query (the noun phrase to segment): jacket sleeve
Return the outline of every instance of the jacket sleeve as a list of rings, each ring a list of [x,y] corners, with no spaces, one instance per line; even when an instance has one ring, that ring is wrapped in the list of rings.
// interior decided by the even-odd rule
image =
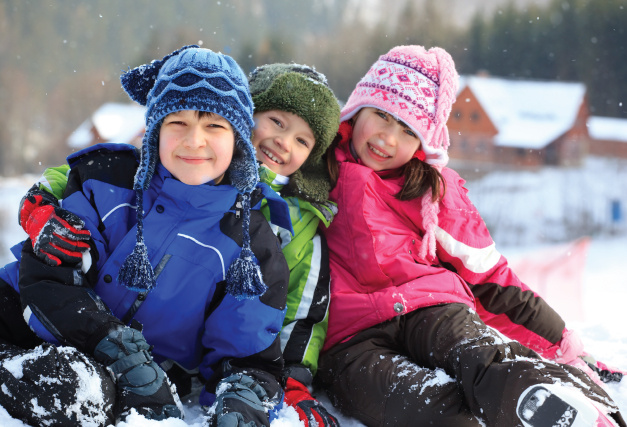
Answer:
[[[324,236],[317,230],[318,218],[314,217],[310,220],[311,226],[303,229],[294,236],[289,243],[282,248],[290,269],[289,285],[287,299],[287,310],[281,333],[281,345],[286,365],[302,364],[306,367],[315,375],[317,370],[319,354],[323,346],[328,326],[328,311],[330,300],[330,280],[328,247]],[[294,227],[296,232],[300,227]]]
[[[268,288],[264,294],[258,297],[238,299],[226,293],[223,281],[217,284],[215,293],[208,309],[202,341],[205,353],[199,372],[206,382],[205,387],[201,393],[200,400],[201,405],[210,405],[215,399],[215,387],[218,382],[238,369],[250,372],[253,377],[256,372],[268,373],[272,379],[266,388],[268,395],[276,394],[276,387],[280,388],[278,380],[283,370],[283,361],[279,335],[284,317],[289,274],[288,267],[277,240],[263,214],[257,210],[252,210],[250,217],[251,248],[260,266],[264,282]],[[242,242],[241,225],[242,218],[229,211],[220,222],[223,232],[241,246]]]
[[[65,190],[67,186],[68,176],[70,170],[69,165],[65,164],[60,166],[47,168],[43,173],[38,182],[40,189],[48,192],[58,199],[62,199]]]
[[[464,181],[455,172],[445,168],[444,173],[446,181],[446,195],[441,203],[436,232],[437,248],[437,256],[443,265],[459,274],[469,286],[475,298],[477,312],[486,323],[510,338],[516,340],[546,357],[553,358],[557,350],[565,328],[565,324],[561,317],[549,306],[547,302],[522,282],[510,268],[505,258],[496,250],[495,245],[483,220],[467,196],[467,190],[463,187]]]
[[[97,210],[93,204],[94,194],[86,183],[95,177],[94,172],[108,169],[98,168],[98,163],[109,165],[111,159],[101,152],[77,161],[72,168],[68,177],[67,187],[64,192],[64,202],[63,207],[73,212],[83,219],[92,237],[90,244],[91,267],[85,273],[79,268],[62,266],[50,267],[36,257],[29,240],[23,245],[19,279],[20,295],[29,325],[43,339],[53,343],[70,345],[91,355],[97,343],[111,331],[122,324],[110,311],[93,290],[97,273],[97,262],[106,252],[106,242],[99,230],[100,218]],[[121,170],[126,170],[129,162],[137,165],[132,153],[125,162],[120,163]],[[132,166],[128,175],[132,184]]]
[[[30,239],[23,246],[21,257],[19,279],[20,294],[26,321],[36,334],[46,341],[56,344],[70,345],[91,355],[98,342],[118,325],[123,325],[109,310],[93,290],[90,281],[79,269],[66,266],[50,267],[34,255]],[[96,249],[92,246],[92,254]]]

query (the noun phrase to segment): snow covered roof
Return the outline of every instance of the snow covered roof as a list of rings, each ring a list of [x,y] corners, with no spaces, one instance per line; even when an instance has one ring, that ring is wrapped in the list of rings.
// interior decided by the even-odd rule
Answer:
[[[594,116],[590,116],[587,123],[589,135],[590,134],[591,139],[625,142],[627,143],[627,119],[604,117]]]
[[[103,141],[114,143],[129,143],[139,134],[144,131],[145,123],[144,118],[145,112],[145,108],[136,104],[106,103],[93,113],[91,117],[83,122],[68,138],[68,145],[72,148],[84,148],[92,143],[93,136],[90,132],[93,125]]]
[[[486,112],[498,131],[495,140],[495,145],[542,149],[569,130],[574,124],[579,110],[584,100],[587,87],[582,83],[546,81],[516,80],[494,77],[472,76],[461,76],[459,91],[468,86]]]

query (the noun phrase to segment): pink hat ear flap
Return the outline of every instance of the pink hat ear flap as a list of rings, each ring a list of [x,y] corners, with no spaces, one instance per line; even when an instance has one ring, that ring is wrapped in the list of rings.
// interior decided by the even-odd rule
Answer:
[[[433,193],[429,191],[423,195],[421,201],[421,214],[425,231],[419,252],[419,256],[424,259],[432,261],[436,259],[436,238],[435,234],[438,223],[439,204],[432,202]]]
[[[449,145],[449,136],[448,129],[446,125],[451,112],[452,106],[456,99],[458,87],[459,76],[455,68],[454,62],[451,56],[445,50],[436,47],[430,49],[428,52],[434,54],[438,62],[439,74],[439,85],[438,96],[435,115],[436,117],[436,126],[432,137],[429,143],[431,147],[447,149]]]

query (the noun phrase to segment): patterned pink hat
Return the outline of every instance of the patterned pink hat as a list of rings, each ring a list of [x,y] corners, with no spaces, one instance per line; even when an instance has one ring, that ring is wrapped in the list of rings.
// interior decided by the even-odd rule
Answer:
[[[341,121],[344,122],[357,114],[360,109],[366,107],[373,107],[389,113],[409,126],[420,138],[421,146],[414,156],[426,162],[440,171],[448,162],[449,133],[446,125],[458,90],[459,78],[452,58],[445,50],[436,47],[428,50],[421,46],[396,46],[386,54],[379,57],[355,88],[341,112]],[[420,257],[434,260],[436,256],[436,240],[435,233],[438,223],[439,205],[432,202],[430,193],[422,196],[421,211],[425,232],[420,251]]]
[[[341,121],[346,121],[355,115],[363,107],[374,107],[393,115],[397,119],[407,124],[421,139],[421,149],[426,153],[426,162],[441,170],[448,162],[449,135],[446,125],[457,93],[459,77],[452,58],[445,50],[436,47],[428,50],[421,46],[397,46],[379,58],[356,86],[341,113]]]

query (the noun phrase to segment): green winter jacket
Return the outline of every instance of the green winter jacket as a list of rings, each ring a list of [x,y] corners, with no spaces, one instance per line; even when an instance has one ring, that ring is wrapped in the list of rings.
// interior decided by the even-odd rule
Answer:
[[[43,173],[38,182],[40,189],[47,191],[60,200],[63,198],[63,194],[67,186],[68,174],[70,169],[69,165],[65,164],[60,166],[47,168]]]
[[[283,197],[289,207],[291,221],[294,232],[293,237],[289,231],[272,225],[281,242],[282,250],[288,264],[290,275],[287,300],[287,312],[280,335],[286,367],[295,364],[305,365],[315,375],[317,368],[319,354],[323,346],[328,326],[328,309],[330,301],[330,283],[328,249],[323,234],[317,230],[321,221],[328,228],[338,209],[332,201],[321,204],[308,202],[295,197]],[[288,182],[288,178],[281,176],[262,166],[260,170],[260,180],[268,185],[279,194],[281,190]],[[262,205],[262,212],[269,220],[269,206]]]

